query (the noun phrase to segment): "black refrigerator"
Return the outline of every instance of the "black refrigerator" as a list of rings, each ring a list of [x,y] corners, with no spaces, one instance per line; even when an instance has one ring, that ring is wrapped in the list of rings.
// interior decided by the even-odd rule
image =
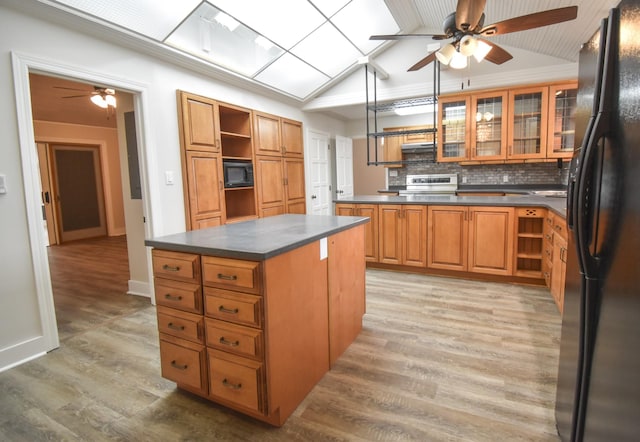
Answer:
[[[576,117],[576,148],[570,167],[567,203],[567,225],[570,230],[556,402],[556,419],[559,436],[565,441],[640,441],[640,0],[624,0],[604,19],[600,29],[580,52],[578,93]]]

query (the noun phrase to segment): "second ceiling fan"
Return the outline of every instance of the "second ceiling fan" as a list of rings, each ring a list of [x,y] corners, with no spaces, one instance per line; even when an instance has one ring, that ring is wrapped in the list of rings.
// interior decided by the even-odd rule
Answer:
[[[532,29],[572,20],[577,17],[577,6],[564,7],[530,14],[501,21],[484,27],[486,0],[458,0],[456,11],[445,18],[443,25],[443,34],[414,34],[372,35],[370,40],[396,40],[408,38],[431,38],[435,40],[453,39],[453,41],[439,49],[430,53],[407,70],[416,71],[437,59],[444,64],[456,68],[466,67],[467,57],[472,55],[479,61],[484,59],[499,65],[513,58],[506,50],[484,38],[496,35],[500,35]]]

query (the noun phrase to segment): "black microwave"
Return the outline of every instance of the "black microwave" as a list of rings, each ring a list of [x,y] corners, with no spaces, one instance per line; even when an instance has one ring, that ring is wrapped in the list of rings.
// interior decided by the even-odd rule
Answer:
[[[233,160],[223,160],[224,184],[224,188],[245,187],[250,187],[254,185],[253,166],[251,161]]]

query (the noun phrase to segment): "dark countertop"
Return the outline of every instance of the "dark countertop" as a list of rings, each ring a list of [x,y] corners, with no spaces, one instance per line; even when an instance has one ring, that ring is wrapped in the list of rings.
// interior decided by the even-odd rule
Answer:
[[[513,193],[526,195],[536,191],[545,191],[549,190],[558,191],[566,190],[566,185],[558,184],[459,184],[458,187],[457,192],[471,193],[483,193],[496,192]],[[389,185],[389,189],[381,189],[377,192],[381,194],[390,193],[396,193],[402,190],[406,190],[406,186],[402,185]]]
[[[261,261],[297,248],[320,239],[350,228],[369,222],[369,218],[365,217],[308,215],[287,214],[186,232],[149,239],[145,241],[145,245],[165,250],[201,254],[222,257]]]
[[[415,195],[401,196],[379,195],[358,195],[351,197],[347,197],[333,201],[338,203],[385,204],[407,204],[430,205],[463,205],[486,206],[501,206],[524,207],[528,206],[543,207],[553,210],[553,212],[563,217],[566,217],[566,198],[549,197],[530,195],[506,196],[466,196],[444,195]]]

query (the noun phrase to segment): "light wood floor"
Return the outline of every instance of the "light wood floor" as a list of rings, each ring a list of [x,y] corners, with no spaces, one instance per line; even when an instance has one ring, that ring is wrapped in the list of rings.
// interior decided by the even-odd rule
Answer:
[[[362,333],[281,428],[273,428],[176,389],[174,384],[160,377],[155,309],[147,299],[125,295],[128,276],[124,238],[119,237],[50,248],[50,261],[61,340],[60,348],[40,358],[0,374],[0,441],[70,440],[175,441],[181,440],[208,441],[517,441],[557,441],[553,412],[559,340],[560,318],[549,293],[543,288],[477,282],[373,270],[367,270],[367,312]]]

